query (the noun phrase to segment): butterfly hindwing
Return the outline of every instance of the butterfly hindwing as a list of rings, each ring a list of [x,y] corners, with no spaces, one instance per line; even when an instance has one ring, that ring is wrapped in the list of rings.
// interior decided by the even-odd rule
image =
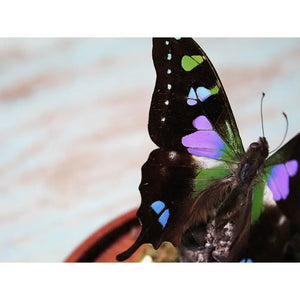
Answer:
[[[187,150],[188,146],[183,145],[183,138],[187,139],[190,134],[197,132],[197,122],[199,125],[199,118],[205,118],[215,132],[229,149],[228,153],[238,158],[244,151],[236,123],[233,116],[226,94],[219,78],[213,66],[205,53],[193,39],[189,38],[155,38],[153,41],[153,59],[157,75],[157,78],[150,108],[148,129],[151,138],[159,147],[172,150]],[[202,151],[201,155],[205,156]]]
[[[287,215],[291,220],[300,221],[300,184],[299,186],[300,179],[300,134],[298,134],[284,146],[267,160],[266,163],[267,184],[273,195],[273,198],[286,216]]]
[[[122,254],[118,256],[119,261],[128,258],[142,243],[151,243],[156,250],[163,241],[171,241],[175,246],[179,244],[182,232],[192,204],[193,180],[195,176],[195,167],[191,155],[174,151],[168,151],[157,149],[151,152],[147,161],[142,168],[142,180],[139,187],[142,199],[142,202],[137,214],[142,224],[142,230],[138,238],[132,247]]]

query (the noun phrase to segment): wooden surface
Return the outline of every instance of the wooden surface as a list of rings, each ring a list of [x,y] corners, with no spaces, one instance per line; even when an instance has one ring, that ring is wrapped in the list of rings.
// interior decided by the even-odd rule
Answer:
[[[123,213],[139,205],[140,197],[138,190],[141,166],[146,160],[150,151],[157,147],[151,142],[147,131],[148,113],[155,77],[151,54],[151,39],[0,39],[0,218],[0,261],[62,261],[85,239],[101,226]],[[199,43],[207,53],[217,70],[232,105],[245,147],[261,135],[261,124],[259,111],[261,92],[266,92],[264,108],[265,132],[272,150],[281,142],[285,129],[285,122],[280,112],[285,111],[289,119],[288,140],[300,130],[299,106],[300,96],[300,39],[205,39],[197,38]]]

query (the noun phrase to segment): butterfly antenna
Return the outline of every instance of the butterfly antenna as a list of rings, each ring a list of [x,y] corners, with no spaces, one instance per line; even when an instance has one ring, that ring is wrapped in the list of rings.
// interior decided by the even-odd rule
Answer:
[[[261,103],[260,110],[261,118],[262,134],[264,138],[265,136],[264,130],[263,115],[263,109],[262,111],[263,105],[263,100],[265,96],[265,94],[266,93],[262,92],[261,102],[260,105]]]
[[[284,136],[281,142],[274,150],[270,151],[270,154],[276,151],[281,147],[285,140],[287,135],[288,129],[288,124],[289,126],[288,122],[288,118],[287,116],[283,111],[282,113],[286,121],[286,128]]]

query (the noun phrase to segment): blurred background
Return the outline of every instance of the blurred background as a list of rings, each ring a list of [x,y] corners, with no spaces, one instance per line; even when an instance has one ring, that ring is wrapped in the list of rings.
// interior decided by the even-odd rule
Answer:
[[[155,72],[152,62],[152,43],[150,38],[36,39],[4,39],[0,40],[0,261],[32,262],[62,261],[88,236],[111,220],[140,205],[138,187],[140,180],[140,168],[155,147],[147,133],[148,112],[155,81]],[[285,132],[285,121],[280,112],[285,111],[289,119],[289,129],[287,141],[300,131],[300,39],[267,39],[195,38],[213,63],[225,88],[238,124],[245,148],[261,135],[260,104],[261,93],[265,91],[264,115],[265,133],[272,151],[280,142]]]

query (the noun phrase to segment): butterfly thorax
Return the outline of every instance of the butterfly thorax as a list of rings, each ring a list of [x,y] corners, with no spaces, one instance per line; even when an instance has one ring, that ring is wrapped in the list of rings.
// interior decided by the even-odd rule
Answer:
[[[267,157],[269,152],[268,149],[268,145],[267,141],[264,137],[260,137],[258,141],[251,143],[248,149],[242,157],[237,169],[237,174],[236,178],[239,184],[251,184],[256,177],[259,172],[263,167],[264,162]]]
[[[268,143],[264,137],[259,139],[258,142],[253,142],[242,156],[239,163],[238,162],[237,167],[231,174],[224,178],[217,180],[215,185],[203,190],[198,196],[195,201],[192,209],[193,211],[187,227],[196,225],[201,222],[207,223],[209,219],[214,218],[218,210],[221,206],[225,210],[230,209],[226,206],[236,205],[229,201],[225,201],[225,199],[230,199],[229,195],[236,189],[246,196],[256,181],[258,176],[263,168],[265,160],[268,155]]]

